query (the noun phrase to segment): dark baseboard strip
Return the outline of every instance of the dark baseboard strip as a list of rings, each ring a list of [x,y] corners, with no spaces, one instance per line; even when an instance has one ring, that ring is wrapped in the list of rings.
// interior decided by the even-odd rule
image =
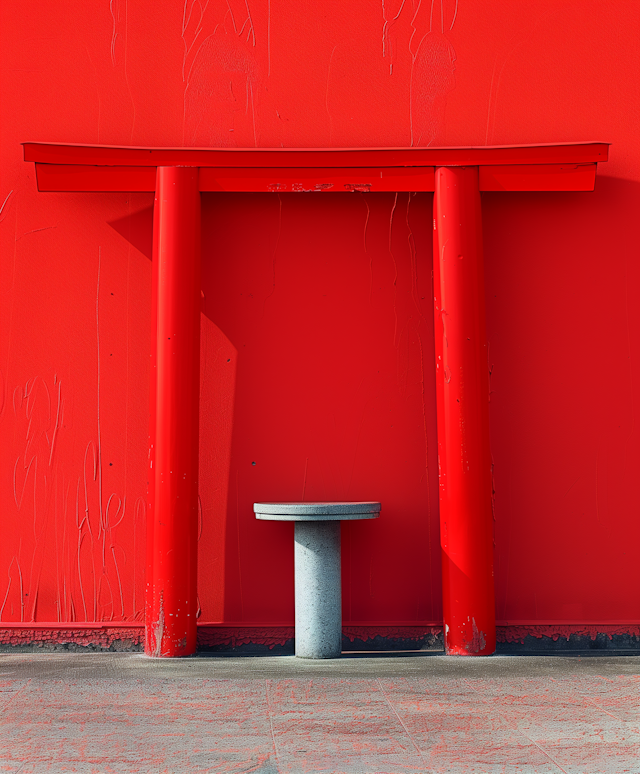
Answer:
[[[555,625],[507,626],[498,627],[497,655],[640,655],[640,626],[585,625]],[[125,626],[70,628],[0,628],[0,652],[141,652],[143,648],[143,627],[129,627]],[[204,625],[198,629],[198,654],[290,655],[294,653],[294,629],[290,626],[274,626],[252,627]],[[344,626],[342,648],[344,652],[431,652],[435,654],[444,652],[442,628],[435,626]]]

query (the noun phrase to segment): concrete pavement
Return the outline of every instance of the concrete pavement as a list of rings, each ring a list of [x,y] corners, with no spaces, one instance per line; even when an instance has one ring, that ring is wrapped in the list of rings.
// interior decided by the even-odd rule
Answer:
[[[338,660],[307,661],[288,656],[211,656],[177,660],[155,660],[129,653],[0,654],[0,771],[24,774],[51,772],[172,774],[186,772],[285,774],[403,774],[422,772],[461,774],[525,773],[530,774],[609,774],[640,771],[640,656],[451,658],[430,652],[404,653],[348,653]]]

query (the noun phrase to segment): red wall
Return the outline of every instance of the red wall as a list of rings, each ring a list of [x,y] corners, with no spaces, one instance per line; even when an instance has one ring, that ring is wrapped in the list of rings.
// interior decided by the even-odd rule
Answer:
[[[610,162],[600,166],[595,193],[483,193],[495,496],[497,615],[500,622],[592,625],[640,623],[640,499],[636,472],[640,464],[640,326],[638,82],[640,8],[629,2],[467,0],[356,2],[180,2],[176,0],[47,3],[3,2],[2,83],[1,274],[0,621],[135,621],[142,617],[149,344],[151,195],[36,193],[33,166],[22,162],[20,143],[27,140],[109,144],[295,147],[499,144],[601,140],[613,142]],[[344,524],[344,621],[384,625],[439,622],[440,599],[431,270],[431,195],[337,194],[203,195],[203,243],[200,598],[203,621],[286,624],[293,618],[292,525],[255,521],[251,505],[256,500],[380,499],[384,507],[380,521]]]

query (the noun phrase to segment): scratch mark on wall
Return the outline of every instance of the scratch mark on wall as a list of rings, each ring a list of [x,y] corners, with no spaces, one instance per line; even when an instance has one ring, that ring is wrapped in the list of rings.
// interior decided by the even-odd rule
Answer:
[[[398,192],[396,192],[394,196],[394,201],[391,210],[390,216],[389,233],[388,248],[393,260],[395,273],[393,282],[394,288],[397,283],[398,271],[397,264],[393,255],[392,246],[392,237],[393,219],[395,211],[397,206],[398,196]]]
[[[100,352],[100,308],[99,304],[100,288],[101,266],[101,246],[98,249],[98,259],[96,289],[96,328],[97,394],[97,459],[98,493],[99,523],[98,537],[99,538],[104,518],[103,509],[102,455],[101,430],[101,416],[100,412],[101,404],[101,375]],[[104,534],[103,536],[103,568],[104,566],[105,553],[104,546]]]
[[[85,551],[85,556],[89,551],[89,558],[91,563],[90,570],[90,581],[92,588],[92,597],[93,601],[92,620],[97,620],[97,592],[96,573],[94,547],[96,537],[91,525],[87,477],[86,472],[86,452],[91,448],[93,459],[93,481],[96,481],[96,460],[95,447],[92,441],[88,443],[85,452],[85,468],[83,473],[85,501],[84,506],[84,519],[79,527],[86,525],[86,533],[79,529],[78,561],[80,561],[82,547],[85,537],[88,537],[90,544]],[[81,574],[81,583],[84,585]],[[85,620],[88,620],[85,613]]]
[[[186,81],[186,71],[187,59],[203,30],[203,22],[205,13],[210,1],[208,0],[204,4],[198,0],[185,0],[183,11],[182,32],[181,32],[184,50],[183,55],[182,76],[182,80]],[[200,10],[197,19],[194,12],[196,7]],[[190,32],[191,26],[195,26],[194,30]],[[186,40],[189,36],[189,41]]]
[[[417,3],[412,3],[413,13],[412,18],[410,24],[412,31],[409,38],[408,44],[410,53],[412,52],[412,48],[413,40],[417,33],[417,27],[415,23],[419,13],[421,9],[422,0],[417,0]]]
[[[31,234],[39,232],[53,229],[57,228],[57,224],[56,226],[41,227],[41,228],[34,229],[24,233],[20,236],[16,238],[16,242]]]
[[[120,9],[118,0],[110,0],[109,6],[112,19],[112,29],[111,52],[111,60],[114,67],[116,66],[116,42],[118,34],[117,27],[120,20]]]
[[[5,219],[7,214],[9,210],[6,206],[10,198],[14,192],[13,188],[7,195],[4,200],[0,206],[0,224]],[[7,210],[5,213],[5,209]]]
[[[55,544],[56,580],[56,597],[55,601],[57,618],[58,622],[62,621],[63,617],[67,617],[66,602],[66,589],[65,584],[66,576],[62,569],[65,550],[65,539],[66,520],[64,516],[66,513],[66,504],[68,500],[69,485],[65,493],[64,480],[56,480],[56,491],[54,499],[55,504],[54,515]],[[58,486],[63,490],[63,505],[61,512],[58,508]],[[61,528],[63,532],[62,545],[60,545],[59,535]]]
[[[78,548],[78,560],[80,568],[80,576],[82,587],[84,587],[86,574],[81,564],[82,555],[89,558],[84,561],[89,564],[90,576],[89,580],[92,590],[92,597],[93,603],[91,620],[98,620],[97,613],[98,582],[97,577],[94,546],[100,535],[100,515],[94,529],[91,523],[92,514],[90,509],[89,486],[87,475],[87,459],[89,450],[91,450],[91,460],[92,466],[90,471],[91,479],[94,483],[97,479],[97,455],[95,446],[91,440],[85,450],[85,463],[83,472],[84,492],[84,518],[78,526],[79,533]],[[82,551],[87,535],[89,542],[83,552]],[[82,531],[82,527],[86,527],[86,531]],[[100,507],[98,503],[98,513]],[[85,620],[89,620],[85,615]]]
[[[395,47],[390,38],[391,29],[399,18],[405,5],[406,0],[401,1],[400,7],[395,16],[388,17],[386,2],[389,0],[381,0],[382,4],[382,13],[384,21],[382,35],[382,55],[384,59],[388,55],[390,59],[389,70],[389,74],[393,75],[393,66],[395,62]]]
[[[99,620],[105,620],[106,610],[110,611],[109,620],[113,620],[113,594],[111,584],[108,576],[103,565],[101,573],[98,582],[96,607],[100,610],[99,616],[100,616]]]
[[[493,138],[495,132],[491,121],[495,119],[499,91],[504,71],[514,53],[533,36],[541,25],[547,23],[549,17],[557,14],[557,9],[555,8],[541,15],[533,26],[528,26],[513,35],[506,46],[507,50],[505,54],[496,54],[492,71],[489,93],[487,113],[487,121],[485,139],[485,144],[489,144],[489,140]],[[502,62],[496,79],[496,72],[498,68],[498,62],[502,57]]]
[[[16,557],[16,567],[18,572],[19,580],[20,604],[21,611],[20,613],[21,617],[21,621],[25,621],[25,601],[24,584],[22,570],[20,564],[20,558],[22,543],[21,539],[19,546],[18,557]]]
[[[18,556],[14,556],[11,561],[8,568],[7,573],[9,581],[3,602],[2,608],[0,608],[0,621],[2,618],[11,588],[12,582],[11,568],[15,565],[18,575],[18,591],[21,608],[20,621],[24,622],[25,618],[24,613],[24,591],[22,575],[19,558],[20,550],[19,548]]]
[[[53,463],[53,457],[58,433],[63,417],[63,405],[61,389],[61,383],[57,378],[57,374],[54,377],[54,384],[58,386],[57,395],[57,400],[56,417],[50,447],[49,466],[51,467]]]
[[[122,66],[121,73],[131,106],[131,124],[129,136],[129,142],[133,141],[134,130],[136,119],[136,107],[128,76],[128,30],[129,26],[128,5],[128,0],[109,0],[109,7],[112,23],[112,30],[110,48],[111,65],[114,70]],[[96,90],[98,94],[98,142],[100,142],[101,103],[98,85],[98,72],[87,46],[84,46],[93,69],[96,82]],[[123,56],[119,53],[122,49],[124,53]]]
[[[78,534],[77,557],[77,567],[79,582],[80,593],[84,615],[84,620],[89,621],[84,590],[83,576],[81,560],[82,550],[82,545],[87,533],[82,531],[81,527],[84,521],[84,518],[81,522],[79,511],[79,502],[80,480],[78,480],[78,484],[76,496],[76,519],[79,529]]]
[[[393,281],[394,295],[393,310],[394,308],[394,346],[397,346],[398,323],[397,308],[397,289],[398,269],[396,260],[392,248],[392,240],[393,218],[397,206],[398,196],[398,192],[396,192],[394,196],[394,200],[391,208],[389,226],[389,232],[388,249],[394,265],[394,277]]]
[[[364,249],[365,253],[369,252],[367,251],[367,229],[369,221],[370,215],[370,207],[367,198],[363,194],[362,199],[366,207],[367,212],[364,225],[363,240]],[[369,263],[370,279],[370,291],[369,298],[371,303],[372,297],[373,275],[373,254],[371,254]]]
[[[133,588],[132,609],[136,620],[141,613],[138,609],[137,602],[137,587],[138,583],[137,579],[138,555],[138,535],[141,524],[143,536],[145,535],[146,521],[145,522],[146,504],[145,498],[139,496],[136,501],[134,513],[133,540]]]
[[[448,31],[452,30],[455,23],[457,17],[459,0],[455,0],[455,8],[452,21]]]
[[[256,129],[255,108],[253,90],[253,85],[247,80],[247,90],[250,95],[250,101],[252,120],[254,147],[257,147],[257,134]]]
[[[21,490],[20,497],[17,496],[17,474],[20,458],[17,459],[14,468],[13,486],[14,500],[19,511],[21,509],[27,482],[32,465],[35,463],[35,456],[33,456],[23,471],[25,475]]]
[[[125,0],[125,36],[124,59],[124,76],[127,89],[132,107],[131,127],[130,136],[130,140],[132,143],[136,119],[136,108],[132,93],[128,76],[128,0]]]
[[[255,29],[251,15],[248,0],[245,0],[245,5],[247,13],[250,33],[252,37],[252,44],[255,48],[256,42]]]
[[[504,62],[503,62],[498,75],[498,80],[496,84],[496,71],[498,64],[499,55],[497,54],[494,61],[494,65],[491,78],[489,92],[487,115],[486,131],[485,136],[485,145],[487,145],[489,141],[490,128],[492,115],[495,113],[495,104],[497,101],[497,96],[499,84],[504,69],[507,63],[508,55]],[[494,92],[494,82],[495,84],[495,95]]]
[[[120,512],[121,514],[120,518],[112,525],[109,514],[111,503],[118,496],[114,493],[112,493],[109,498],[105,510],[105,516],[103,528],[105,533],[117,527],[124,519],[126,507],[126,495],[123,503],[118,497],[118,504],[115,516],[117,517]]]

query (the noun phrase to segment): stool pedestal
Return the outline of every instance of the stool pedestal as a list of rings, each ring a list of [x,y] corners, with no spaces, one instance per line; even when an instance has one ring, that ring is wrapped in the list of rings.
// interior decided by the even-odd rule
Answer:
[[[340,657],[342,638],[340,528],[340,520],[370,519],[379,517],[380,503],[372,502],[348,503],[324,503],[256,503],[253,508],[258,520],[295,521],[294,550],[295,576],[295,655],[300,658],[317,659]]]

